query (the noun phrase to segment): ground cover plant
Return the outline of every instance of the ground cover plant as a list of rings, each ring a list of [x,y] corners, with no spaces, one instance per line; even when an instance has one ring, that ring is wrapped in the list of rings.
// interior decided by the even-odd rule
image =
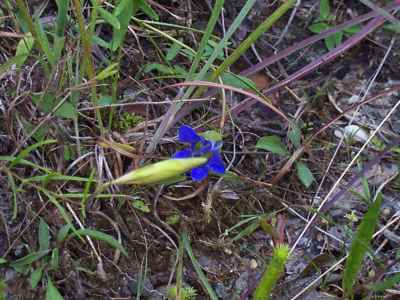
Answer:
[[[2,0],[0,7],[0,299],[393,299],[398,299],[400,292],[400,211],[398,170],[400,147],[400,40],[400,1],[281,0],[277,1],[240,0],[164,1],[144,0]]]

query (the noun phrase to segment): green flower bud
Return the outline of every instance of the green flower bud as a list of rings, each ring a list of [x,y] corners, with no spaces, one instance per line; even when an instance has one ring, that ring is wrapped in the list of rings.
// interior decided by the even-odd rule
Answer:
[[[166,160],[144,166],[128,173],[110,182],[105,184],[105,186],[116,184],[136,184],[138,185],[153,184],[165,181],[178,176],[196,167],[199,167],[207,162],[207,158],[203,157],[194,157],[196,158],[172,159]]]

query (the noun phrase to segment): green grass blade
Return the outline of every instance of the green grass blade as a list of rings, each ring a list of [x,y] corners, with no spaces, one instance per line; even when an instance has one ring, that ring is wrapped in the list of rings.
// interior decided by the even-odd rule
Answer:
[[[87,202],[89,198],[89,193],[91,185],[94,181],[95,170],[92,170],[89,177],[88,181],[85,184],[83,192],[83,196],[81,202],[81,213],[83,220],[86,218],[86,208]]]
[[[125,256],[129,256],[124,248],[115,238],[110,235],[96,230],[86,229],[78,229],[76,233],[72,233],[70,236],[71,238],[72,234],[74,236],[78,234],[81,235],[86,235],[91,237],[95,239],[103,241],[107,243],[111,246],[115,248],[120,250]]]
[[[343,276],[343,280],[342,284],[345,296],[349,298],[353,297],[354,285],[356,280],[364,258],[369,248],[373,235],[376,226],[379,219],[379,215],[382,199],[382,194],[378,194],[375,201],[371,204],[367,212],[364,216],[363,219],[357,229],[355,236],[352,241],[351,247],[347,258]]]
[[[5,161],[13,163],[15,160],[16,162],[15,165],[22,165],[29,166],[35,169],[40,170],[47,173],[52,173],[53,171],[36,164],[24,159],[20,159],[17,161],[16,161],[16,157],[12,156],[0,156],[0,161]]]
[[[22,66],[28,57],[33,47],[34,43],[34,39],[30,33],[20,40],[17,46],[15,58],[19,57],[18,58],[16,64],[18,68]],[[1,74],[1,69],[0,71],[0,76]]]
[[[99,12],[101,17],[114,28],[117,30],[119,30],[121,29],[121,25],[117,17],[115,16],[111,13],[101,7],[98,7]],[[92,1],[92,2],[96,3],[96,1]]]
[[[21,151],[17,156],[11,163],[10,167],[14,167],[16,164],[20,163],[20,160],[26,157],[33,151],[45,145],[52,144],[57,142],[57,140],[51,139],[47,140],[45,140],[34,144],[29,146]]]
[[[50,246],[50,233],[48,224],[41,218],[40,220],[39,227],[39,247],[40,251],[42,251],[49,250]]]
[[[69,0],[60,0],[56,1],[58,8],[58,12],[56,22],[56,36],[59,37],[64,37],[64,34],[67,22],[68,16]]]
[[[236,17],[226,33],[214,49],[213,53],[211,55],[199,73],[195,76],[195,80],[202,80],[209,70],[215,60],[227,44],[229,40],[241,25],[248,13],[255,3],[256,0],[248,0],[241,10],[237,17]],[[186,98],[185,96],[182,98]]]
[[[56,60],[53,52],[50,47],[50,44],[46,34],[43,29],[39,19],[36,19],[34,23],[35,29],[37,36],[37,41],[47,58],[50,64],[55,64]]]
[[[188,75],[186,79],[186,80],[190,80],[193,79],[193,75],[194,73],[197,69],[202,57],[203,53],[212,34],[214,30],[214,28],[217,22],[223,7],[224,1],[225,0],[217,0],[212,10],[211,16],[208,22],[207,26],[200,43],[192,64]]]
[[[387,289],[391,289],[396,285],[400,283],[400,273],[398,273],[394,275],[387,278],[381,282],[379,282],[369,285],[368,288],[369,289],[376,292],[382,292],[386,290]]]
[[[33,252],[25,256],[10,263],[10,266],[14,268],[17,268],[32,264],[34,262],[40,259],[44,256],[48,254],[51,251],[49,250],[42,250],[44,251]]]
[[[7,171],[7,168],[6,171],[10,187],[12,191],[13,207],[12,219],[15,220],[16,216],[17,218],[18,208],[17,193],[18,193],[14,178],[13,177],[11,173]]]
[[[182,239],[183,245],[192,263],[195,270],[206,293],[209,295],[210,299],[214,300],[218,300],[218,298],[213,289],[208,281],[206,276],[202,270],[200,265],[196,259],[194,255],[186,232],[184,232],[181,237]]]
[[[113,28],[113,36],[111,46],[112,51],[116,51],[122,44],[129,25],[130,20],[134,13],[138,8],[138,2],[129,0],[121,0],[118,6],[115,7],[113,15],[116,16],[120,24],[120,29]]]
[[[223,62],[212,74],[210,80],[213,81],[217,78],[229,67],[238,60],[243,53],[248,49],[257,41],[259,37],[272,27],[287,11],[295,4],[296,0],[289,0],[284,3],[277,9],[262,23],[241,43],[228,58],[226,58]]]
[[[64,299],[59,291],[54,285],[50,277],[48,277],[46,293],[46,300],[62,300]]]

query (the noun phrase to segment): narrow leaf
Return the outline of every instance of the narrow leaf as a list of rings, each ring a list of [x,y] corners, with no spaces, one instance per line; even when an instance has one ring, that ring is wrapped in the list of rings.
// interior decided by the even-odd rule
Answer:
[[[113,13],[118,19],[120,23],[120,29],[113,28],[113,36],[111,44],[111,50],[115,51],[122,45],[125,35],[127,31],[130,20],[134,12],[134,5],[138,5],[138,1],[125,0],[121,0],[117,7],[115,9]]]
[[[67,22],[68,16],[68,12],[69,2],[71,1],[65,0],[59,0],[57,1],[56,2],[58,7],[58,11],[56,23],[56,35],[59,37],[64,37],[66,24]]]
[[[159,20],[159,16],[158,15],[153,9],[146,1],[147,0],[136,0],[139,2],[140,8],[146,15],[152,19],[152,20],[157,21]]]
[[[45,251],[40,251],[31,253],[25,256],[10,263],[10,266],[14,268],[17,268],[23,266],[29,265],[38,260],[49,253],[49,250],[43,250]]]
[[[61,294],[58,290],[54,285],[52,282],[50,277],[48,277],[46,293],[46,300],[62,300],[64,299]]]
[[[376,292],[382,292],[388,289],[390,289],[394,287],[396,285],[400,283],[400,273],[398,273],[394,275],[387,278],[381,282],[379,282],[369,285],[368,288],[369,289]]]
[[[34,43],[34,39],[30,33],[29,34],[24,37],[24,38],[20,40],[17,46],[15,57],[17,58],[16,63],[17,67],[21,67],[24,63],[28,57],[33,47]]]
[[[30,282],[32,289],[35,289],[37,286],[42,277],[43,272],[43,268],[42,266],[37,268],[31,273],[30,278]]]
[[[65,224],[58,232],[57,237],[57,241],[58,243],[62,243],[67,237],[69,232],[71,229],[71,225],[69,224]]]
[[[40,251],[48,250],[50,245],[50,233],[48,224],[42,219],[40,219],[39,228],[39,247]]]
[[[96,230],[86,229],[78,229],[76,233],[72,233],[69,237],[78,235],[76,234],[82,235],[86,235],[91,237],[95,239],[103,241],[107,243],[111,246],[115,248],[120,250],[125,256],[129,256],[124,248],[115,238],[110,235]]]
[[[121,25],[118,19],[115,15],[110,13],[110,12],[105,9],[101,7],[98,7],[98,10],[102,18],[114,28],[117,30],[119,30],[121,29]],[[94,0],[96,1],[98,0]]]
[[[191,261],[196,272],[205,291],[212,300],[218,300],[218,298],[208,280],[206,276],[203,272],[200,265],[194,255],[186,232],[184,232],[181,237],[183,245]]]
[[[327,20],[329,18],[330,14],[330,9],[329,0],[320,0],[320,19],[323,20]]]
[[[266,136],[259,139],[256,145],[256,148],[266,150],[279,155],[287,155],[288,151],[286,147],[278,136]]]

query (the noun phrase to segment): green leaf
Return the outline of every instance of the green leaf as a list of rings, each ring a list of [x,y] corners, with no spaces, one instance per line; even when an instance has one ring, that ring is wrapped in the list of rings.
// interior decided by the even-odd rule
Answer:
[[[92,43],[93,43],[102,47],[106,49],[111,49],[111,43],[106,41],[103,39],[94,34],[91,37]]]
[[[100,81],[105,79],[118,73],[118,68],[119,64],[117,63],[112,63],[103,70],[96,75],[95,78],[96,80]]]
[[[157,21],[159,20],[159,16],[158,15],[153,9],[146,1],[147,0],[137,0],[139,3],[140,8],[146,15],[152,19],[152,20]]]
[[[41,23],[37,18],[34,23],[35,29],[35,30],[37,34],[38,43],[40,44],[41,48],[45,54],[50,64],[52,64],[52,65],[56,63],[56,60],[53,52],[50,48],[49,41],[46,34],[43,29]]]
[[[57,241],[58,243],[62,243],[67,237],[69,232],[71,229],[71,224],[65,224],[64,226],[59,229],[57,236]]]
[[[41,218],[40,220],[39,227],[39,247],[40,251],[48,250],[50,245],[50,236],[49,227],[47,223]]]
[[[54,248],[52,251],[50,265],[51,265],[51,269],[53,270],[57,270],[59,265],[59,250],[58,248]]]
[[[383,197],[381,193],[376,196],[376,200],[370,205],[368,210],[357,229],[356,233],[353,239],[345,266],[344,271],[342,284],[345,296],[348,298],[352,297],[354,290],[354,286],[363,261],[366,254],[370,247],[370,243],[372,239],[379,217],[380,209]]]
[[[33,252],[25,256],[10,263],[10,266],[14,268],[19,268],[19,267],[31,265],[32,263],[40,259],[49,253],[49,250],[42,250],[44,251]]]
[[[335,32],[337,33],[333,34],[333,36],[335,39],[335,47],[337,47],[342,43],[343,35],[343,31],[338,31],[340,32]]]
[[[45,140],[34,144],[29,146],[21,151],[17,156],[16,158],[12,160],[10,167],[11,168],[18,164],[22,160],[26,157],[33,151],[43,146],[48,144],[52,144],[57,142],[57,140],[51,139],[47,140]]]
[[[166,60],[168,61],[172,61],[177,55],[181,49],[182,48],[181,44],[177,43],[173,43],[169,49],[166,56]]]
[[[117,30],[119,30],[121,29],[121,25],[117,17],[116,16],[105,9],[101,7],[99,7],[97,8],[102,18],[114,28]],[[93,0],[96,1],[98,0]]]
[[[386,30],[397,33],[400,33],[400,25],[391,23],[392,24],[388,24],[383,27]]]
[[[260,223],[258,218],[257,220],[256,220],[252,222],[237,234],[232,240],[232,241],[236,241],[244,237],[248,236],[254,232],[254,231],[258,229]]]
[[[224,84],[232,86],[239,88],[246,89],[257,90],[256,84],[250,79],[246,77],[234,74],[235,73],[225,73],[227,72],[223,73],[221,77]]]
[[[105,106],[107,105],[111,105],[113,103],[113,99],[111,95],[102,95],[98,100],[98,105]]]
[[[132,206],[137,209],[143,212],[148,213],[151,211],[148,205],[143,202],[144,201],[139,200],[135,200],[133,201],[132,202]]]
[[[136,5],[139,3],[137,1],[125,0],[121,0],[114,10],[113,14],[117,17],[120,23],[120,29],[113,28],[113,36],[111,44],[111,51],[115,51],[122,45],[126,32],[127,32],[129,23],[134,11],[134,5]]]
[[[85,235],[89,236],[95,239],[103,241],[107,243],[111,246],[115,248],[120,250],[125,256],[129,256],[124,248],[115,238],[110,235],[96,230],[86,229],[80,229],[75,232],[77,233],[73,233],[69,236]]]
[[[330,28],[331,27],[327,24],[323,22],[319,22],[321,23],[317,23],[313,24],[307,28],[312,32],[315,33],[319,33]]]
[[[331,50],[335,48],[336,44],[336,37],[334,35],[330,35],[332,36],[329,36],[324,39],[325,45],[328,50]]]
[[[162,74],[167,75],[172,75],[176,74],[176,73],[175,69],[168,67],[168,66],[157,63],[153,63],[149,64],[146,64],[143,70],[144,73],[148,73],[153,71],[157,71]]]
[[[288,151],[286,147],[278,136],[266,136],[259,139],[256,145],[256,148],[266,150],[279,155],[287,155]]]
[[[315,178],[310,170],[307,165],[301,162],[298,162],[296,167],[297,171],[297,175],[303,185],[307,188],[309,188],[313,182]]]
[[[68,13],[69,1],[61,0],[57,0],[59,1],[56,1],[58,9],[56,24],[56,36],[60,37],[64,37],[66,24],[67,22],[68,17]]]
[[[52,282],[50,277],[48,277],[46,293],[46,300],[62,300],[64,299],[60,292],[58,290],[54,285]]]
[[[361,26],[357,24],[354,25],[346,28],[345,27],[344,32],[346,32],[348,34],[354,34],[358,33],[361,29]]]
[[[396,285],[400,283],[400,273],[398,273],[394,275],[387,278],[381,282],[379,282],[369,285],[368,288],[369,289],[376,292],[382,292],[388,289],[391,289]]]
[[[0,266],[2,264],[6,264],[7,262],[7,260],[5,258],[1,257],[0,258]]]
[[[330,14],[330,9],[329,0],[320,0],[320,17],[318,17],[322,20],[327,20],[329,18]]]
[[[42,277],[43,271],[43,266],[37,268],[31,273],[30,278],[30,282],[32,289],[35,289],[37,286]]]
[[[55,59],[55,60],[59,60],[61,56],[63,49],[64,51],[65,45],[65,37],[57,37],[56,35],[54,42],[53,51]]]
[[[42,112],[47,113],[51,112],[52,108],[54,107],[55,99],[55,95],[50,93],[46,93],[44,94],[41,93],[37,94],[32,94],[31,96],[33,103],[35,103],[39,108]]]
[[[299,148],[301,145],[301,132],[298,126],[296,125],[294,125],[290,131],[288,133],[288,137],[289,139],[296,148]]]
[[[33,47],[34,43],[34,39],[30,33],[18,42],[15,57],[17,58],[15,62],[17,66],[17,67],[21,67],[24,63],[28,57]]]
[[[57,110],[54,114],[59,117],[73,119],[77,117],[77,112],[76,108],[72,103],[68,102],[64,102]]]

